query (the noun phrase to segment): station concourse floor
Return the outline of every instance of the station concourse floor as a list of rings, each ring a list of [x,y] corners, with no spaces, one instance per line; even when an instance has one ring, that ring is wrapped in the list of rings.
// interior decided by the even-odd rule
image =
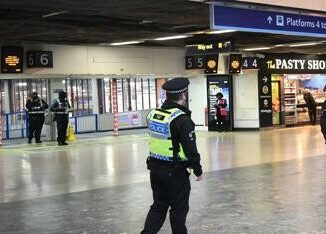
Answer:
[[[145,133],[128,135],[102,137],[87,139],[79,139],[67,146],[57,146],[53,141],[39,145],[33,144],[8,145],[0,147],[0,233],[10,234],[49,233],[70,233],[74,234],[101,233],[123,234],[140,233],[152,199],[148,173],[145,163],[148,147],[148,138]],[[296,128],[278,129],[263,131],[219,133],[202,131],[197,132],[198,149],[201,153],[205,177],[203,181],[195,182],[195,176],[191,176],[192,189],[190,199],[190,209],[187,221],[189,234],[216,233],[326,233],[326,147],[319,126],[306,126]],[[168,216],[160,233],[171,233]]]

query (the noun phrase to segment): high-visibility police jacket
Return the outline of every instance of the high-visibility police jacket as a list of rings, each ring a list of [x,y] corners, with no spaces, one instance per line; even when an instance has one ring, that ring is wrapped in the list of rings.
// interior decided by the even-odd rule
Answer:
[[[55,99],[50,109],[55,115],[55,120],[58,122],[62,121],[67,122],[69,118],[69,110],[70,106],[69,102],[65,99],[66,100],[61,100],[58,98],[59,99]]]
[[[180,161],[186,161],[188,160],[180,144],[179,150],[173,148],[172,138],[171,133],[171,129],[170,125],[172,121],[181,115],[187,114],[176,107],[171,109],[156,109],[151,111],[147,117],[148,122],[149,134],[149,149],[150,153],[149,157],[157,159],[157,160],[173,162]]]
[[[37,99],[29,100],[27,101],[26,106],[29,115],[44,115],[45,111],[44,110],[49,107],[48,106],[42,99],[36,98]]]

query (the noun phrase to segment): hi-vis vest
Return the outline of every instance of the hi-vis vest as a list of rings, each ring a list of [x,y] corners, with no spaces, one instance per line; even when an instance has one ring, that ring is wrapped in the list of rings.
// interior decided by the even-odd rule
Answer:
[[[186,114],[177,108],[172,108],[174,109],[169,109],[165,110],[159,109],[152,110],[147,117],[148,121],[149,135],[149,145],[150,157],[153,158],[164,161],[168,161],[173,162],[173,154],[174,156],[170,127],[170,123],[176,118],[181,115]],[[175,152],[177,154],[175,159],[179,161],[188,161],[185,155],[181,145],[180,146],[179,153]]]
[[[42,107],[42,100],[38,99],[40,100],[38,102],[32,101],[33,105],[31,108],[31,110],[28,110],[28,113],[33,115],[34,114],[44,114],[45,112],[43,108]],[[34,105],[37,104],[39,105]]]

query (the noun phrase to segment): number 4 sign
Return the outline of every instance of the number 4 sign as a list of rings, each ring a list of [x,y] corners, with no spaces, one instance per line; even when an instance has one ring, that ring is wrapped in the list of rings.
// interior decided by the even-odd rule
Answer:
[[[242,60],[242,68],[243,70],[248,69],[259,69],[258,63],[259,59],[258,57],[243,57]]]

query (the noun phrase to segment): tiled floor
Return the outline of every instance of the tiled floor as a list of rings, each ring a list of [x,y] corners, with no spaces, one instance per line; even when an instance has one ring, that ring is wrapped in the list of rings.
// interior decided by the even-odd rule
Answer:
[[[145,163],[147,152],[147,134],[138,134],[124,136],[81,139],[66,147],[60,147],[51,142],[40,145],[11,145],[0,148],[0,233],[139,233],[152,200],[148,174]],[[325,233],[326,227],[326,175],[326,147],[318,126],[308,126],[299,128],[281,129],[268,131],[221,133],[198,132],[198,146],[206,173],[203,182],[196,182],[193,177],[190,209],[188,220],[188,233]],[[171,233],[168,220],[160,233]]]

